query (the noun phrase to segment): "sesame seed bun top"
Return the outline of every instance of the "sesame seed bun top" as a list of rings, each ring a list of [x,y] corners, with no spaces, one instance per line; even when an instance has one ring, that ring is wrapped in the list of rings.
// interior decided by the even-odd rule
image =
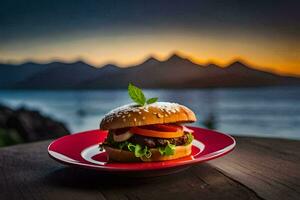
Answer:
[[[139,106],[135,104],[130,104],[123,106],[117,108],[111,111],[104,116],[100,123],[100,129],[105,130],[123,128],[130,127],[148,125],[154,124],[177,123],[187,123],[196,121],[196,117],[193,111],[186,107],[182,105],[176,103],[164,102],[158,102],[143,106]]]

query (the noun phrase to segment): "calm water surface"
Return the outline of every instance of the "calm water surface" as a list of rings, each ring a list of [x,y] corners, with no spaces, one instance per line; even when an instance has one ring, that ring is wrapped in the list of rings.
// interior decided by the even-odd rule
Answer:
[[[159,97],[159,101],[168,101],[181,103],[189,107],[195,111],[199,120],[195,125],[203,125],[203,123],[210,115],[214,116],[216,129],[234,135],[243,135],[269,137],[276,137],[300,139],[300,87],[270,87],[266,88],[226,89],[180,90],[145,90],[147,97]],[[72,132],[78,132],[98,128],[100,119],[106,112],[118,106],[131,102],[128,97],[126,90],[100,90],[98,91],[0,91],[0,103],[16,108],[23,106],[41,111],[44,114],[64,122]]]

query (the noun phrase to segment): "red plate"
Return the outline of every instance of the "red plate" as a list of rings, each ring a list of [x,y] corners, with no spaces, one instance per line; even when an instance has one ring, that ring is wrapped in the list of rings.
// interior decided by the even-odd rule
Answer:
[[[224,155],[232,150],[235,146],[235,139],[228,135],[207,129],[193,127],[188,127],[195,131],[193,132],[195,139],[193,143],[191,156],[186,157],[174,160],[159,162],[144,162],[128,163],[108,162],[106,151],[100,151],[98,147],[99,143],[103,142],[107,135],[107,131],[93,130],[62,137],[56,140],[49,145],[48,150],[49,155],[56,160],[65,164],[94,169],[105,171],[120,173],[124,172],[151,171],[174,169],[180,169],[195,163],[197,163],[213,159]]]

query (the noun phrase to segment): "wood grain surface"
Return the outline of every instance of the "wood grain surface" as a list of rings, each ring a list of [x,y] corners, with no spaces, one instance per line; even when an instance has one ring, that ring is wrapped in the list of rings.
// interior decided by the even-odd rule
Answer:
[[[143,178],[133,178],[104,174],[98,171],[92,171],[84,169],[68,167],[60,164],[49,158],[47,154],[47,145],[51,142],[49,141],[20,145],[0,149],[0,200],[25,199],[36,200],[51,199],[75,200],[92,199],[195,199],[282,199],[300,199],[300,141],[275,139],[251,138],[237,137],[237,148],[231,153],[223,157],[206,163],[198,164],[182,172],[161,177]]]

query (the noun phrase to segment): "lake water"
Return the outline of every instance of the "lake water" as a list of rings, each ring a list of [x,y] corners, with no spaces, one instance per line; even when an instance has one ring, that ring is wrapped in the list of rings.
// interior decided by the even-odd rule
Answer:
[[[212,114],[215,120],[217,130],[234,135],[260,136],[263,137],[275,137],[300,139],[300,87],[267,87],[263,88],[218,89],[182,90],[145,90],[146,96],[151,97],[159,97],[159,101],[168,101],[181,103],[191,108],[197,115],[199,121],[193,125],[202,126],[204,121]],[[16,108],[23,106],[41,111],[44,114],[64,122],[72,132],[78,132],[98,128],[101,117],[110,110],[118,106],[131,102],[127,94],[127,90],[101,90],[99,91],[0,91],[0,103]]]

